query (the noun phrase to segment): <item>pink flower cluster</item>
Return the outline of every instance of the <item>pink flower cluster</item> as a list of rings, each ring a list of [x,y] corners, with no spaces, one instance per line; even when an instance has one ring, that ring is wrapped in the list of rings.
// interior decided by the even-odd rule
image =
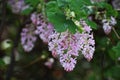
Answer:
[[[64,31],[66,32],[59,33],[55,32],[51,35],[49,37],[49,41],[48,46],[49,44],[49,50],[52,51],[52,55],[55,57],[58,57],[61,64],[64,68],[66,71],[72,71],[75,66],[76,62],[76,58],[77,58],[79,52],[77,51],[79,50],[77,46],[79,46],[77,44],[77,40],[75,36],[72,34],[68,32],[70,31]]]
[[[59,33],[55,31],[52,24],[46,22],[41,14],[33,13],[31,16],[32,25],[28,25],[30,26],[28,27],[23,28],[21,35],[21,42],[23,46],[24,50],[28,52],[31,51],[34,46],[34,42],[36,41],[36,35],[40,35],[38,36],[44,41],[42,42],[48,43],[49,49],[49,51],[51,51],[53,56],[56,58],[58,58],[62,66],[63,68],[64,66],[64,70],[68,71],[72,71],[74,69],[77,62],[77,58],[80,54],[80,53],[84,55],[84,56],[89,62],[92,59],[94,51],[95,51],[95,42],[93,38],[92,29],[87,25],[85,21],[81,20],[77,23],[82,26],[83,30],[83,32],[81,33],[77,31],[76,32],[75,34],[70,33],[69,30],[67,30],[64,32]],[[51,67],[51,62],[50,65],[48,62],[44,64]],[[32,26],[36,26],[34,27],[34,28]],[[35,28],[36,27],[36,29],[34,29]]]
[[[111,32],[112,26],[113,26],[117,23],[114,17],[111,16],[110,20],[108,19],[103,19],[102,21],[103,25],[103,29],[105,33],[105,34],[109,34]]]
[[[95,48],[95,42],[93,38],[93,34],[91,32],[92,29],[85,23],[85,21],[80,20],[80,25],[84,26],[83,27],[83,31],[82,33],[76,32],[75,34],[71,34],[68,30],[64,32],[61,33],[53,32],[53,34],[49,36],[49,41],[48,46],[49,44],[49,50],[52,51],[52,55],[55,57],[59,57],[58,58],[61,64],[67,72],[68,71],[72,71],[74,68],[77,61],[76,60],[78,55],[79,57],[79,53],[80,51],[89,62],[92,59]]]
[[[27,27],[23,28],[22,32],[21,33],[21,43],[23,47],[26,52],[30,52],[33,48],[34,46],[34,42],[35,42],[37,38],[36,35],[40,35],[39,36],[43,41],[44,43],[48,43],[48,39],[49,35],[51,35],[53,31],[53,25],[50,23],[45,22],[45,20],[44,20],[42,15],[41,14],[33,13],[31,16],[31,21],[32,21],[31,25],[27,25]]]
[[[8,3],[11,7],[13,13],[19,13],[23,10],[29,7],[29,6],[25,4],[24,0],[8,0]]]
[[[53,25],[50,23],[45,22],[45,20],[44,20],[42,15],[40,14],[33,13],[31,16],[32,23],[36,25],[36,31],[35,32],[38,36],[39,34],[39,37],[44,41],[42,42],[48,43],[48,36],[52,34],[53,29]]]
[[[35,30],[33,25],[31,24],[27,25],[26,26],[26,27],[22,29],[21,36],[21,43],[23,47],[23,49],[27,52],[31,51],[33,49],[34,45],[35,42],[37,38],[36,38],[35,34]]]
[[[93,33],[91,33],[92,29],[91,30],[90,26],[89,26],[85,23],[86,22],[81,20],[80,23],[83,27],[83,32],[81,34],[78,32],[74,35],[77,37],[78,43],[78,44],[80,51],[89,62],[91,59],[92,59],[94,51],[95,51],[95,42],[93,37]]]

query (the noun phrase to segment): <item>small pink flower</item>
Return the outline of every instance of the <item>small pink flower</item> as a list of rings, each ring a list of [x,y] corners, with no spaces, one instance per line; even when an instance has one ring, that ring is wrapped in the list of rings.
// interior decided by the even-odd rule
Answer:
[[[22,29],[21,36],[21,43],[23,47],[23,49],[27,52],[29,52],[33,49],[34,45],[35,42],[37,38],[36,38],[33,26],[31,25],[26,25],[26,27]]]
[[[107,34],[108,35],[111,31],[112,28],[113,27],[108,24],[110,23],[104,23],[103,25],[103,29],[106,35]]]
[[[103,19],[102,21],[103,25],[103,29],[106,35],[107,34],[108,35],[111,31],[112,27],[117,23],[114,17],[112,17],[112,15],[110,20],[106,19]]]

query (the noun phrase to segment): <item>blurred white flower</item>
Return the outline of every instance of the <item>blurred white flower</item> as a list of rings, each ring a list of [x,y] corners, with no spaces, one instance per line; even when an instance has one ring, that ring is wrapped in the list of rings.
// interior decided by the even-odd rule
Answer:
[[[10,60],[11,62],[10,57],[11,56],[5,56],[3,59],[4,63],[6,64],[10,64]]]
[[[112,27],[117,23],[114,17],[111,16],[110,20],[107,19],[103,19],[102,21],[103,25],[103,29],[106,35],[107,34],[108,35],[111,31]]]
[[[48,61],[43,64],[49,68],[52,68],[54,61],[54,59],[52,58],[50,58],[47,60]]]

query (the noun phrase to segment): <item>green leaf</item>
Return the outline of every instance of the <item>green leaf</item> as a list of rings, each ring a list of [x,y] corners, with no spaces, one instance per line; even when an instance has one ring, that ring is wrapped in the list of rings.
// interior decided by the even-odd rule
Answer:
[[[0,67],[4,67],[5,64],[3,60],[0,58]]]
[[[63,7],[68,6],[68,4],[72,1],[70,0],[57,0],[58,5],[59,7]]]
[[[20,13],[23,15],[28,15],[32,12],[33,8],[31,7],[25,9]]]
[[[112,60],[114,60],[118,59],[116,56],[115,52],[111,49],[109,51],[109,55]]]
[[[107,4],[106,5],[105,7],[107,11],[107,13],[106,13],[108,17],[111,17],[111,15],[115,17],[118,15],[117,11],[113,9],[111,5]]]
[[[96,29],[97,29],[97,24],[94,22],[87,19],[85,20],[86,22],[91,28]]]
[[[66,20],[66,18],[63,12],[61,11],[56,3],[58,2],[55,1],[49,1],[51,2],[47,3],[46,7],[47,11],[46,9],[47,12],[45,13],[47,13],[48,21],[52,23],[53,24],[55,29],[56,29],[57,32],[62,32],[67,30],[67,28],[70,32],[74,33],[75,32],[77,27],[75,25],[71,20]]]
[[[0,66],[3,65],[4,65],[4,61],[0,58]]]
[[[106,11],[106,13],[107,17],[111,17],[112,16],[117,17],[118,13],[111,5],[105,2],[101,2],[94,4],[99,8],[105,9]]]
[[[25,2],[29,4],[33,7],[36,7],[40,0],[25,0]]]
[[[75,25],[71,20],[66,20],[66,18],[63,14],[57,13],[56,14],[52,14],[48,16],[48,20],[52,23],[53,23],[54,27],[55,28],[57,32],[62,32],[67,30],[67,28],[70,32],[75,33],[77,27]]]
[[[71,0],[71,4],[69,5],[73,5],[70,7],[74,6],[73,7],[77,7],[81,8],[81,7],[86,5],[87,6],[91,5],[91,1],[89,0]],[[76,3],[76,6],[75,5]]]
[[[51,1],[47,3],[46,6],[46,13],[57,13],[55,12],[59,11],[59,9],[56,1]]]
[[[94,73],[92,72],[90,73],[89,74],[86,78],[88,80],[96,80],[98,76]]]
[[[117,45],[112,48],[112,50],[116,53],[114,53],[117,59],[120,57],[120,42],[118,42]]]
[[[70,10],[75,12],[77,19],[83,18],[87,18],[89,15],[88,10],[85,9],[86,6],[90,6],[91,4],[90,0],[72,0],[69,5]]]
[[[120,76],[120,66],[118,65],[119,66],[114,66],[107,70],[105,74],[105,76],[110,77],[115,79],[113,80],[119,80],[120,78],[119,74]]]

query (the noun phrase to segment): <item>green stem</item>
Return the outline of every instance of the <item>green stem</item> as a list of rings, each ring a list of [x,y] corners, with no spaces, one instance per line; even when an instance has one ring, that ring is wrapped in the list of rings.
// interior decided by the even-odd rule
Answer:
[[[114,27],[112,28],[117,38],[120,39],[120,37]]]
[[[45,9],[45,1],[44,0],[40,0],[42,7],[42,14],[44,18],[45,22],[47,19]]]
[[[17,35],[16,35],[14,40],[12,41],[14,41],[13,46],[11,53],[10,59],[11,57],[10,64],[8,66],[6,74],[5,80],[11,80],[12,77],[14,72],[15,62],[15,52],[17,49],[19,43],[20,37],[20,32],[22,31],[22,27],[23,27],[25,23],[23,23],[25,19],[24,20],[22,19],[23,22],[19,22],[19,27],[17,29],[18,33],[17,31]]]
[[[104,51],[101,55],[101,80],[105,80],[104,73],[104,68],[105,60],[105,56]]]

